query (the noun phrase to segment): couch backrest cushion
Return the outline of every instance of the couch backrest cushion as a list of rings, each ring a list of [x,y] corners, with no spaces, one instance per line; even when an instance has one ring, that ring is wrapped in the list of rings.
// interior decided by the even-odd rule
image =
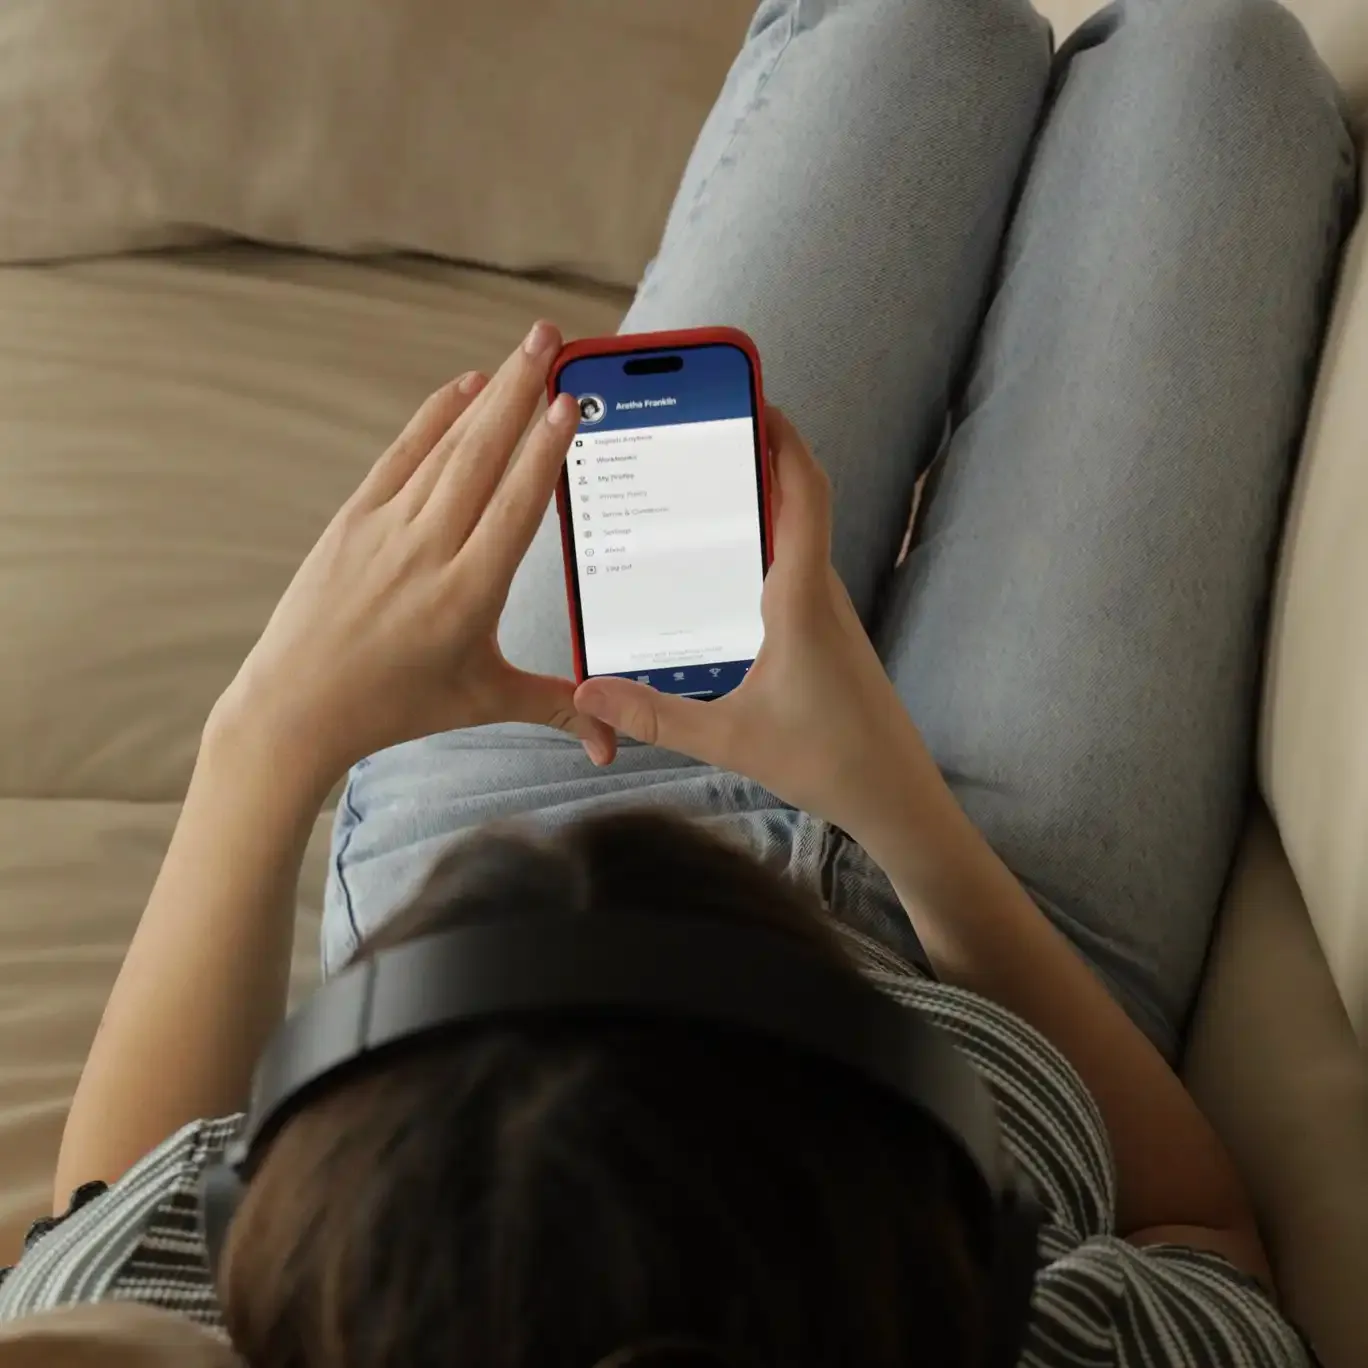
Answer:
[[[1312,415],[1289,509],[1270,635],[1260,760],[1262,786],[1323,947],[1357,1031],[1368,1040],[1368,224],[1357,231],[1347,256]]]
[[[651,255],[691,145],[739,44],[755,0],[688,0],[688,4],[642,4],[637,0],[501,0],[497,3],[433,3],[429,0],[233,0],[4,0],[0,25],[0,261],[44,259],[200,242],[224,234],[339,253],[410,250],[513,269],[563,268],[611,283],[634,285]]]
[[[1368,1041],[1368,223],[1363,223],[1349,245],[1289,511],[1272,614],[1260,755],[1260,781],[1335,979],[1359,1037]],[[1288,7],[1302,18],[1318,49],[1343,86],[1361,134],[1368,125],[1368,7],[1359,0],[1292,0]]]

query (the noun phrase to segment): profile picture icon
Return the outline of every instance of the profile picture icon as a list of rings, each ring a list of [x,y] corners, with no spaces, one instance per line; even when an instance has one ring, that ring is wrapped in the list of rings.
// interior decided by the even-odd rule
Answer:
[[[586,424],[594,424],[602,420],[606,412],[606,406],[604,401],[600,396],[593,394],[584,394],[579,397],[579,406],[582,421]]]

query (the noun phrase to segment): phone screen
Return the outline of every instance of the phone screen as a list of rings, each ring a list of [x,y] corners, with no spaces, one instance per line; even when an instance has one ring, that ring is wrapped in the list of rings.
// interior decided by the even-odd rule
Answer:
[[[562,494],[567,517],[566,550],[571,563],[572,601],[586,675],[627,676],[663,691],[707,698],[722,695],[741,683],[763,640],[760,604],[766,559],[762,454],[751,362],[743,349],[723,342],[659,351],[623,352],[578,358],[567,363],[557,376],[557,391],[573,393],[580,403],[581,422],[568,454]]]

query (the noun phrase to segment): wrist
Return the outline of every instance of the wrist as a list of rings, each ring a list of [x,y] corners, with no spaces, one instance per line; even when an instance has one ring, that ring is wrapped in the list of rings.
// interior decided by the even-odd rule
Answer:
[[[347,766],[332,760],[313,735],[275,720],[267,710],[254,708],[250,702],[225,693],[211,711],[202,732],[196,766],[196,775],[207,771],[218,780],[241,786],[267,785],[274,796],[273,805],[311,809],[311,820]]]
[[[906,846],[909,836],[923,829],[941,806],[941,797],[949,795],[939,771],[914,724],[904,713],[894,725],[881,729],[875,744],[869,745],[848,786],[838,824],[876,859],[883,850]]]
[[[986,843],[958,802],[914,727],[909,726],[909,734],[890,739],[863,789],[857,812],[849,823],[841,825],[902,892],[936,904],[958,901],[981,876]]]

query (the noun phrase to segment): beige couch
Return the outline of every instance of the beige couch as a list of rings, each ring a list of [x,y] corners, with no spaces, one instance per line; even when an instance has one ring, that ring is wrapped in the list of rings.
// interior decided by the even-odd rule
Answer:
[[[537,313],[555,317],[572,336],[612,331],[659,230],[674,180],[747,20],[751,0],[641,6],[633,0],[510,0],[499,7],[393,2],[384,25],[333,32],[325,2],[210,7],[181,0],[9,0],[0,33],[0,130],[0,198],[0,257],[11,262],[196,243],[197,250],[0,267],[0,1255],[12,1255],[24,1224],[45,1208],[62,1119],[105,997],[171,831],[203,718],[322,524],[425,392],[460,368],[494,365]],[[1362,232],[1352,245],[1289,521],[1272,629],[1260,756],[1261,784],[1197,1018],[1187,1075],[1252,1183],[1287,1298],[1333,1368],[1368,1364],[1368,1063],[1368,613],[1352,606],[1368,591],[1368,281]],[[1368,109],[1368,7],[1360,0],[1301,0],[1294,4],[1361,110]],[[301,895],[297,985],[312,981],[328,817],[319,822]],[[386,127],[379,79],[401,70],[414,107]],[[233,234],[372,256],[348,259],[223,244]],[[1046,6],[1061,37],[1091,6],[1056,0]],[[493,264],[498,272],[381,253],[394,247]],[[531,267],[560,267],[600,282],[573,284],[517,274]],[[348,74],[343,99],[328,85],[328,62]],[[399,191],[433,185],[438,208]],[[571,108],[574,137],[552,135]]]

